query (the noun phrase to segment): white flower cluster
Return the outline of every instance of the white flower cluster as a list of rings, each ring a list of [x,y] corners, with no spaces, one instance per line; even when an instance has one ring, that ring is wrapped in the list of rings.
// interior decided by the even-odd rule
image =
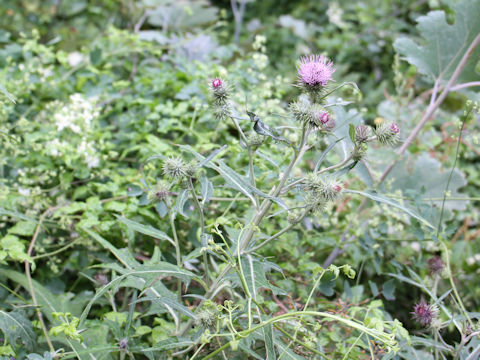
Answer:
[[[99,111],[95,107],[95,98],[86,99],[82,94],[74,94],[69,97],[69,102],[60,106],[58,110],[53,114],[53,120],[57,129],[57,137],[46,144],[46,152],[51,156],[58,157],[62,157],[68,154],[75,154],[83,158],[89,168],[94,168],[99,166],[100,160],[96,154],[98,153],[93,141],[88,138],[93,129],[92,124],[93,120],[99,115]],[[67,130],[80,135],[78,138],[73,137]],[[68,139],[61,139],[68,135]],[[76,141],[77,139],[81,142]]]
[[[94,102],[85,98],[80,94],[74,94],[70,96],[70,103],[67,104],[54,114],[54,118],[58,131],[62,131],[65,129],[69,129],[78,134],[90,130],[92,120],[99,114],[94,106]]]

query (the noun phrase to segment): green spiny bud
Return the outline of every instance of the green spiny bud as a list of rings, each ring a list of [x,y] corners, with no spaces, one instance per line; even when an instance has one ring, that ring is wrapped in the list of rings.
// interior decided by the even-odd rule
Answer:
[[[256,148],[260,146],[264,143],[266,137],[257,133],[252,133],[248,136],[247,141],[247,146],[251,147]]]
[[[180,178],[185,176],[186,174],[186,166],[184,162],[181,158],[177,157],[170,157],[165,160],[163,164],[163,174],[168,177],[172,179]]]
[[[378,140],[383,144],[392,146],[396,144],[400,139],[400,130],[397,124],[393,123],[383,123],[378,125],[375,131]]]

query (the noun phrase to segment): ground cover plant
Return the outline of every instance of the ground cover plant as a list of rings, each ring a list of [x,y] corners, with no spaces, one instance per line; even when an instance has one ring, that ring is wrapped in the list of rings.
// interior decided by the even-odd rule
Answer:
[[[478,359],[480,355],[479,300],[479,133],[480,2],[476,0],[413,2],[357,2],[193,1],[1,1],[0,70],[0,359]]]

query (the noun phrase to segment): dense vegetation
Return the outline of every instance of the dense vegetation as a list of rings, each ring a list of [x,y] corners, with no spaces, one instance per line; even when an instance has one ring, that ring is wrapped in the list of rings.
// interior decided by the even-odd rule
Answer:
[[[113,0],[0,0],[0,359],[478,359],[480,354],[480,254],[479,168],[480,0],[299,1]]]

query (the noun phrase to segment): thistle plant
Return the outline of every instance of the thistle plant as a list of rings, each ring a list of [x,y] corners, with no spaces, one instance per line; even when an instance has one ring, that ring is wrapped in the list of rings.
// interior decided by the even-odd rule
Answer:
[[[398,349],[395,337],[402,328],[397,321],[394,326],[383,319],[381,327],[371,328],[353,316],[342,317],[321,309],[313,310],[313,299],[319,285],[326,273],[336,278],[343,272],[348,278],[355,278],[355,272],[350,265],[319,267],[313,273],[314,282],[301,310],[292,310],[278,316],[272,315],[259,291],[266,287],[279,292],[265,277],[267,267],[262,255],[263,249],[296,227],[302,227],[304,219],[323,215],[341,199],[346,187],[342,177],[362,160],[370,143],[381,138],[383,143],[393,144],[399,128],[392,128],[379,135],[378,129],[374,132],[366,125],[353,125],[335,118],[334,108],[341,105],[330,102],[333,94],[346,83],[332,89],[333,62],[323,56],[312,55],[301,59],[297,65],[299,96],[288,108],[293,126],[276,127],[264,120],[252,108],[247,113],[248,118],[237,116],[235,92],[224,79],[216,78],[209,83],[211,112],[223,126],[230,121],[239,135],[240,150],[248,154],[247,174],[243,175],[218,159],[229,145],[223,144],[208,155],[201,155],[188,146],[179,146],[185,156],[167,157],[163,156],[151,157],[161,159],[161,178],[149,189],[147,199],[159,209],[161,215],[168,215],[172,235],[163,234],[175,248],[179,280],[173,288],[177,294],[175,307],[168,310],[177,319],[175,336],[191,339],[188,345],[173,352],[172,356],[208,359],[249,348],[252,344],[246,339],[260,340],[262,347],[256,350],[268,358],[276,354],[291,354],[294,349],[299,347],[313,356],[322,356],[315,334],[318,322],[332,322],[343,328],[348,328],[374,341],[387,352]],[[249,201],[250,207],[245,218],[237,221],[234,231],[217,220],[207,218],[207,204],[211,197],[213,186],[222,185],[216,180],[209,180],[211,170],[217,172],[227,185]],[[194,267],[196,274],[186,271],[185,244],[179,236],[178,219],[188,202],[200,225],[196,229],[196,239],[202,246],[197,256],[201,256],[203,261]],[[267,189],[254,168],[259,164],[258,149],[265,151],[271,141],[283,149],[290,159],[284,167],[277,170],[276,180]],[[331,149],[342,140],[349,141],[349,151],[342,160],[329,166],[321,167],[321,161],[313,168],[305,168],[304,156],[312,151],[312,141],[329,145],[322,157],[326,157]],[[266,219],[275,212],[283,213],[288,225],[271,234],[261,234]],[[200,299],[192,309],[185,310],[184,296],[189,296],[182,277],[189,278],[201,286],[196,291]],[[349,139],[338,139],[334,132],[343,125],[350,129]],[[175,312],[180,310],[188,319],[183,323]],[[235,204],[237,197],[232,197],[229,208]],[[265,335],[258,337],[260,333],[271,333],[272,339]],[[132,225],[131,220],[121,220],[127,225]],[[178,194],[175,204],[171,194]],[[136,231],[142,231],[141,227],[135,225]],[[303,194],[294,198],[293,193]],[[289,139],[299,139],[292,143]]]

